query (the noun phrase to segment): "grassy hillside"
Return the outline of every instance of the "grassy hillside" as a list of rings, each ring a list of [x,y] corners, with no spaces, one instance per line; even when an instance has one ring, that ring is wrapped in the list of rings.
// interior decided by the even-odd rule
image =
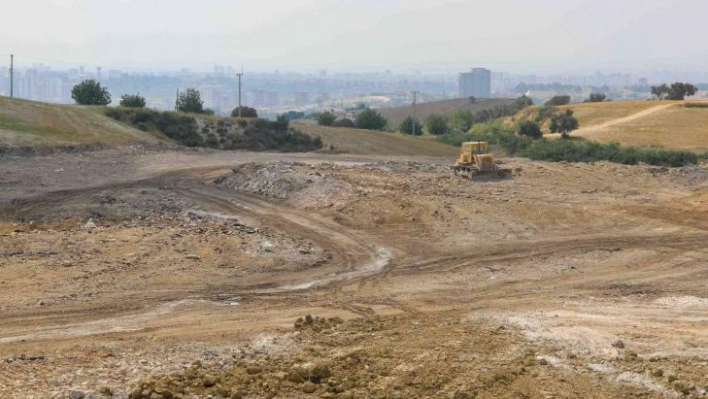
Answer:
[[[469,110],[475,112],[495,107],[499,105],[513,103],[514,99],[479,99],[473,104],[466,98],[461,99],[456,99],[416,104],[416,111],[419,120],[423,121],[429,116],[433,114],[448,115],[458,110]],[[411,104],[409,106],[397,108],[381,108],[376,110],[389,120],[389,124],[393,126],[397,126],[407,117],[413,115],[413,108]]]
[[[49,104],[5,97],[0,97],[0,146],[5,147],[31,146],[40,145],[45,146],[105,143],[109,144],[138,143],[155,143],[161,141],[155,136],[129,127],[111,119],[104,115],[102,107],[83,107],[71,105],[63,105]]]
[[[605,143],[614,141],[629,145],[640,146],[654,146],[669,149],[678,149],[699,152],[708,152],[708,108],[685,108],[679,105],[675,105],[660,109],[646,115],[621,123],[599,128],[582,129],[572,135],[592,140]]]
[[[448,156],[454,157],[460,151],[454,147],[418,137],[407,136],[397,133],[392,133],[346,128],[324,127],[303,122],[292,122],[292,126],[297,129],[309,134],[320,136],[326,149],[331,145],[338,150],[345,151],[352,154],[393,155]]]

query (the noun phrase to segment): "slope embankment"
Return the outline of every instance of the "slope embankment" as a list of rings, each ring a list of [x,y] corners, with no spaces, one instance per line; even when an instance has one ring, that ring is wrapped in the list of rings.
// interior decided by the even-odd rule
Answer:
[[[115,144],[141,143],[146,144],[156,144],[165,141],[152,134],[141,131],[120,123],[105,116],[102,107],[88,107],[69,105],[50,104],[25,100],[0,97],[0,147],[10,148],[19,147],[48,147],[72,145]]]

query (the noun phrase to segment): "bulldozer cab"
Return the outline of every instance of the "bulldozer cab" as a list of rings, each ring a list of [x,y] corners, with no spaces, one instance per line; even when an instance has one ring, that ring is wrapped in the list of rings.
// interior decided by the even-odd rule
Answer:
[[[457,162],[459,164],[471,164],[476,163],[475,156],[478,155],[488,154],[488,142],[464,142],[461,146],[461,150],[460,157]]]

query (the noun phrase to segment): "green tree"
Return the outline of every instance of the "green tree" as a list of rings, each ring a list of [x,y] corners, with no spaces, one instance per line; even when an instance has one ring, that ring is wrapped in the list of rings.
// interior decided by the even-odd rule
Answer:
[[[471,96],[469,97],[468,97],[470,104],[475,104],[476,102],[476,98],[475,96]]]
[[[671,89],[665,84],[663,84],[659,86],[651,86],[651,94],[656,95],[660,101],[661,100],[662,100],[669,96]]]
[[[146,105],[146,99],[138,94],[133,95],[125,94],[121,96],[121,99],[119,105],[125,108],[144,108]]]
[[[670,87],[666,84],[651,87],[651,94],[656,95],[661,100],[667,99],[679,101],[684,100],[686,96],[690,96],[695,95],[698,90],[698,88],[692,84],[680,82],[674,82]]]
[[[684,100],[686,96],[691,96],[695,95],[698,90],[698,88],[692,84],[680,82],[676,82],[671,84],[670,91],[668,98],[670,100],[676,100],[680,101]]]
[[[429,134],[436,135],[442,135],[448,133],[449,129],[447,120],[443,115],[431,114],[425,121],[425,127]]]
[[[533,105],[533,100],[525,95],[522,95],[515,100],[515,107],[519,109],[517,110],[522,110],[528,107]]]
[[[258,116],[257,109],[242,105],[240,108],[241,112],[241,117],[246,118],[257,118]],[[231,112],[231,117],[235,117],[233,118],[239,117],[239,108],[238,106]]]
[[[373,109],[365,109],[357,115],[356,120],[356,124],[357,128],[371,130],[384,130],[388,124],[388,120],[375,110]]]
[[[532,121],[528,120],[524,120],[519,123],[517,131],[519,135],[530,137],[536,139],[543,137],[543,134],[538,124]]]
[[[470,110],[458,110],[453,112],[448,119],[448,128],[452,131],[458,133],[467,133],[470,129],[477,121],[474,113]]]
[[[111,96],[106,87],[102,87],[100,83],[93,80],[86,80],[76,85],[72,89],[72,98],[78,105],[99,105],[104,106],[111,103]]]
[[[558,95],[554,96],[543,105],[557,106],[561,106],[569,104],[571,99],[569,95]]]
[[[573,116],[574,111],[568,109],[563,113],[555,115],[551,118],[550,130],[554,133],[560,133],[562,138],[568,138],[571,131],[576,130],[579,126],[578,120]]]
[[[336,120],[336,116],[332,112],[328,111],[324,111],[318,115],[317,120],[318,124],[322,126],[332,126]]]
[[[584,100],[585,103],[604,102],[606,99],[606,95],[603,93],[591,93],[588,98],[589,99]]]
[[[404,134],[415,135],[423,135],[423,126],[416,120],[409,116],[404,119],[399,126],[399,131]]]
[[[177,102],[177,110],[188,113],[204,113],[203,101],[201,100],[201,96],[198,90],[194,88],[188,88],[187,90],[179,94]]]

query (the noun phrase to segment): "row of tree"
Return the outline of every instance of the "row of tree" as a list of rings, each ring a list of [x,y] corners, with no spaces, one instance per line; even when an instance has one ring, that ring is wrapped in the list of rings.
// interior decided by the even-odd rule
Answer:
[[[91,105],[106,106],[112,102],[111,95],[106,87],[104,87],[98,82],[94,80],[86,80],[72,87],[72,98],[78,105]],[[189,88],[178,95],[176,103],[176,110],[187,113],[208,114],[214,114],[214,111],[204,107],[204,103],[198,90],[194,88]],[[121,97],[119,106],[126,108],[146,108],[146,99],[139,94],[126,94]],[[235,108],[232,112],[231,117],[257,118],[258,116],[256,109],[245,106],[240,106]]]
[[[322,126],[343,127],[382,131],[386,129],[389,121],[374,109],[367,108],[359,112],[354,120],[347,118],[338,119],[334,113],[330,111],[325,111],[318,114],[317,119],[318,124]]]

